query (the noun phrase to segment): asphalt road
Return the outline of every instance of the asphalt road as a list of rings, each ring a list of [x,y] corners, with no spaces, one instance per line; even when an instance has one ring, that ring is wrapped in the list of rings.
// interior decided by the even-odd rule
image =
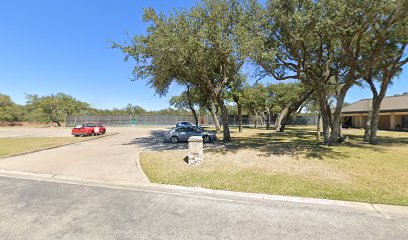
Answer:
[[[314,204],[303,204],[268,201],[222,199],[215,195],[195,196],[185,194],[181,191],[149,191],[149,189],[126,189],[96,186],[89,186],[4,177],[0,177],[0,238],[13,240],[22,239],[177,239],[408,239],[408,217],[385,217],[380,214],[337,206],[322,206]]]

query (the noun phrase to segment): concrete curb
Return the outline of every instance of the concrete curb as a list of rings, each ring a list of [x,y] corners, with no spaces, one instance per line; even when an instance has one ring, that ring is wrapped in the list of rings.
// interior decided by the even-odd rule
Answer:
[[[171,185],[153,184],[150,183],[146,184],[122,183],[119,184],[95,180],[89,180],[72,177],[49,174],[39,173],[0,170],[0,176],[5,177],[31,180],[88,186],[128,190],[148,193],[163,194],[197,198],[246,204],[279,205],[289,205],[294,207],[311,208],[325,209],[329,211],[339,211],[349,213],[353,213],[370,215],[387,219],[396,218],[408,219],[408,206],[402,206],[379,204],[375,204],[324,199],[307,198],[286,196],[263,194],[236,192],[229,191]]]
[[[90,141],[95,140],[106,137],[113,136],[118,134],[120,133],[112,133],[110,134],[106,134],[98,136],[94,138],[86,139],[77,142],[73,142],[60,145],[51,147],[44,148],[27,152],[24,152],[10,155],[2,156],[0,157],[0,161],[4,160],[8,158],[34,153],[43,151],[57,148],[75,144]]]
[[[150,184],[151,182],[150,180],[145,173],[142,168],[140,162],[140,154],[145,151],[140,151],[135,160],[135,164],[136,164],[139,171],[142,175],[146,182]]]

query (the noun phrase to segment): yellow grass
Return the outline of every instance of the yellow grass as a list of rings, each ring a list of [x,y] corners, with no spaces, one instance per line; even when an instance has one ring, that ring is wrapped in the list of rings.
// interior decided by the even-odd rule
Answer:
[[[363,130],[348,130],[343,132],[350,137],[350,142],[333,147],[327,147],[315,141],[315,133],[312,128],[289,128],[284,134],[270,130],[245,129],[243,133],[232,132],[232,142],[225,144],[220,143],[206,146],[204,163],[199,166],[188,166],[185,162],[187,150],[143,152],[140,158],[142,167],[152,182],[238,191],[334,199],[404,205],[408,205],[408,133],[379,131],[380,145],[374,146],[362,142]]]
[[[68,137],[43,137],[39,138],[0,138],[0,157],[5,157],[11,155],[29,152],[48,148],[76,142],[83,141],[90,138],[95,138],[93,137],[82,138]]]

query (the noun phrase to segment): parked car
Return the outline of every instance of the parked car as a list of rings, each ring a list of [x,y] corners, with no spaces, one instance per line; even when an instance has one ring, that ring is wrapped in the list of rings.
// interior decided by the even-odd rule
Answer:
[[[203,129],[195,127],[178,127],[174,128],[169,131],[165,132],[164,137],[165,142],[170,142],[174,143],[188,141],[189,137],[194,136],[202,136],[203,140],[204,143],[212,142],[216,140],[216,136],[215,133],[211,132],[205,131]]]
[[[100,124],[98,123],[85,123],[85,124],[74,127],[71,132],[75,137],[82,136],[90,136],[94,135],[105,134],[106,132],[106,128]]]
[[[202,127],[198,125],[197,127],[195,124],[194,124],[190,122],[177,122],[176,124],[176,128],[179,127],[196,127],[200,128]]]

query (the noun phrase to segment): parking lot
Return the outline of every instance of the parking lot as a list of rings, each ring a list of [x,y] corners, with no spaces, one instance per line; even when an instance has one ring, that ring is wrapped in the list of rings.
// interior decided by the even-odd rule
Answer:
[[[140,151],[148,148],[158,148],[168,146],[162,142],[162,135],[166,128],[162,127],[120,127],[116,128],[108,128],[107,133],[113,135],[47,150],[11,157],[0,159],[0,169],[4,170],[15,171],[50,174],[88,180],[94,180],[122,184],[134,184],[147,183],[148,181],[140,171],[137,165],[137,161]],[[0,130],[1,137],[65,137],[70,136],[70,129],[66,128],[6,128]],[[186,147],[186,144],[171,145],[171,147],[181,148]]]
[[[14,137],[66,137],[70,136],[71,128],[50,127],[44,128],[37,128],[15,127],[3,127],[5,128],[0,128],[0,138]]]

